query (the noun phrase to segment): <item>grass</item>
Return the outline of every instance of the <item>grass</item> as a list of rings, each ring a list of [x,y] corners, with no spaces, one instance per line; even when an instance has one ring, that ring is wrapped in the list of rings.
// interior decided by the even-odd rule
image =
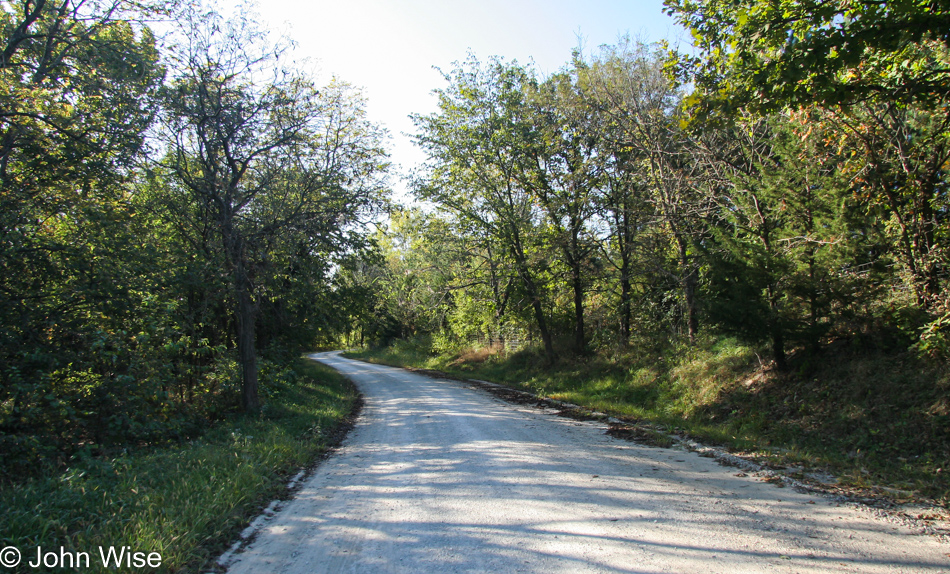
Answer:
[[[563,358],[549,368],[535,350],[510,354],[490,349],[465,349],[452,353],[432,353],[424,341],[400,342],[388,348],[362,350],[349,356],[388,364],[440,370],[458,376],[489,380],[619,416],[646,422],[711,443],[753,454],[773,465],[827,471],[838,477],[840,486],[860,490],[900,492],[902,497],[928,500],[950,508],[950,374],[945,366],[928,363],[906,353],[886,352],[858,341],[836,343],[818,355],[793,354],[790,358],[791,372],[779,373],[762,364],[761,351],[731,339],[709,337],[690,347],[682,345],[659,349],[605,352],[582,358]]]
[[[158,552],[163,559],[159,572],[204,572],[235,537],[237,532],[271,500],[285,494],[287,477],[306,467],[328,448],[335,430],[353,410],[358,394],[349,382],[330,368],[303,359],[264,386],[267,406],[260,417],[237,417],[211,428],[199,439],[176,447],[129,453],[110,459],[78,458],[66,471],[0,488],[0,547],[13,546],[35,559],[37,545],[49,550],[85,551],[92,555],[90,572],[111,571],[99,565],[98,546],[129,546],[135,551]],[[22,566],[20,571],[43,571]]]

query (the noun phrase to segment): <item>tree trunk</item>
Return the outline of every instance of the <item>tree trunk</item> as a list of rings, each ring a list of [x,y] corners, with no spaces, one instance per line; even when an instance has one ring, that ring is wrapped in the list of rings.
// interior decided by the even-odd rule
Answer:
[[[556,358],[551,335],[548,329],[540,297],[540,292],[531,275],[518,230],[513,226],[510,230],[510,237],[512,252],[514,256],[518,274],[521,278],[530,299],[544,347],[547,361],[549,365],[554,363]]]
[[[572,277],[574,301],[575,319],[574,347],[577,354],[582,354],[586,352],[586,344],[583,301],[584,297],[580,264],[576,262],[572,267]]]
[[[812,353],[818,353],[820,349],[820,333],[819,320],[821,312],[818,291],[819,280],[816,270],[815,254],[816,250],[812,244],[806,251],[809,270],[808,300],[809,308],[809,327],[808,340],[810,349]],[[811,233],[811,228],[807,230]]]
[[[553,364],[556,358],[553,346],[552,338],[546,322],[540,298],[540,294],[532,278],[525,262],[522,257],[519,257],[518,265],[520,274],[524,283],[527,292],[532,302],[532,306],[541,336],[545,351],[548,364]]]
[[[686,316],[688,337],[691,344],[694,343],[698,334],[698,316],[695,293],[698,280],[697,271],[692,265],[688,253],[688,247],[685,239],[678,236],[677,239],[679,250],[680,262],[683,272],[682,284],[686,309]]]
[[[586,351],[586,343],[584,319],[584,291],[582,271],[583,250],[580,243],[581,222],[576,218],[572,217],[570,230],[571,234],[569,245],[565,249],[565,259],[571,268],[574,309],[574,353],[582,356]]]
[[[234,229],[231,218],[224,215],[222,225],[223,237],[234,275],[236,330],[238,357],[242,375],[242,393],[241,400],[243,411],[252,414],[260,411],[260,403],[258,389],[258,380],[255,333],[257,307],[253,299],[251,282],[247,272],[243,239],[238,231]]]
[[[533,301],[532,303],[545,351],[548,364],[553,364],[556,358],[553,346],[551,335],[547,327],[542,307],[538,297],[532,297]]]
[[[770,315],[769,328],[772,341],[772,346],[773,358],[775,362],[776,369],[783,372],[787,370],[787,366],[783,327],[780,312],[777,294],[774,285],[769,285],[768,288]]]
[[[629,213],[627,203],[625,200],[622,204],[622,212],[615,216],[618,246],[621,255],[620,276],[621,296],[620,301],[621,343],[623,347],[628,346],[631,333],[631,295],[632,287],[630,278],[631,274],[630,265],[630,234]]]
[[[258,390],[258,376],[256,360],[255,328],[256,324],[256,310],[251,295],[246,275],[241,264],[239,273],[245,276],[243,282],[239,279],[236,295],[237,336],[238,356],[242,372],[242,407],[246,413],[257,413],[260,409],[260,404]]]
[[[622,263],[621,272],[621,333],[622,345],[626,347],[629,343],[631,332],[631,284],[629,276],[629,264],[625,259]]]
[[[773,322],[771,335],[773,356],[777,370],[782,372],[787,371],[788,367],[786,357],[784,338],[783,331],[780,322],[776,320]]]
[[[698,333],[699,326],[698,321],[698,313],[696,301],[697,271],[695,268],[689,268],[684,279],[684,293],[686,308],[688,336],[690,343],[695,343]]]

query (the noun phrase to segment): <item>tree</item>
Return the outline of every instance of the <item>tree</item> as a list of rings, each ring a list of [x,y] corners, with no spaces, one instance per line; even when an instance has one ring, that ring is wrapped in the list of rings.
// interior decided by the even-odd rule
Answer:
[[[816,111],[776,114],[762,120],[748,115],[732,129],[722,129],[703,151],[708,184],[716,190],[717,216],[712,226],[707,261],[708,315],[721,328],[755,340],[769,340],[776,368],[787,369],[786,353],[789,348],[803,344],[816,353],[824,336],[839,322],[843,309],[862,298],[861,280],[853,270],[888,265],[879,255],[878,234],[862,221],[860,204],[853,196],[845,169],[846,156],[815,125],[821,112]]]
[[[693,32],[699,49],[696,56],[678,55],[672,69],[697,88],[688,98],[695,119],[726,126],[748,113],[761,116],[790,110],[808,114],[828,142],[837,142],[840,154],[849,156],[838,167],[851,175],[851,188],[871,219],[884,221],[902,269],[905,286],[915,295],[912,305],[938,323],[947,321],[946,281],[950,267],[944,246],[947,229],[947,164],[950,154],[947,137],[950,118],[950,5],[946,1],[904,0],[881,2],[762,1],[756,0],[696,2],[692,0],[668,0],[668,10]]]
[[[478,226],[511,258],[512,266],[527,297],[549,362],[555,359],[552,337],[545,308],[544,294],[546,261],[539,251],[539,214],[535,205],[535,193],[525,187],[525,153],[535,126],[525,117],[527,88],[537,82],[525,68],[495,59],[484,67],[471,56],[465,66],[445,75],[450,87],[439,92],[439,111],[429,116],[415,116],[414,120],[419,131],[415,141],[429,154],[428,179],[417,184],[417,194],[421,199],[432,201],[472,225]]]
[[[604,170],[601,135],[596,125],[595,110],[584,102],[576,74],[559,72],[528,93],[529,116],[525,120],[535,127],[533,139],[525,142],[524,167],[520,171],[524,187],[536,195],[553,231],[553,241],[569,271],[574,311],[574,352],[583,353],[586,348],[584,317],[585,288],[589,280],[589,259],[598,244],[590,235],[590,222],[597,208],[596,198],[601,188]]]
[[[619,289],[618,306],[620,341],[624,346],[629,343],[632,332],[632,315],[634,300],[634,281],[645,276],[642,272],[636,273],[637,252],[642,250],[643,242],[649,228],[648,222],[656,220],[649,197],[649,190],[637,168],[639,157],[629,146],[608,145],[605,154],[608,158],[606,163],[604,189],[599,198],[600,215],[606,219],[610,230],[608,237],[607,259],[612,262],[618,274],[617,280]],[[608,142],[615,143],[619,141],[608,134],[604,137]],[[606,130],[611,131],[617,126],[611,125]]]
[[[583,70],[589,104],[609,119],[610,131],[609,139],[616,166],[638,172],[636,180],[648,190],[652,214],[665,230],[671,240],[678,268],[673,273],[681,288],[687,334],[692,342],[700,329],[697,292],[699,267],[695,250],[704,233],[704,221],[709,209],[708,196],[703,193],[699,176],[700,168],[695,153],[697,147],[680,123],[683,119],[680,94],[663,72],[661,55],[655,48],[626,39],[615,47],[605,47],[603,53]],[[629,210],[632,204],[628,201],[623,209]]]
[[[904,270],[918,308],[937,312],[947,305],[946,282],[950,267],[950,255],[944,245],[950,229],[950,219],[947,172],[950,162],[950,110],[934,110],[895,103],[861,104],[838,110],[827,110],[813,114],[815,130],[851,155],[841,169],[852,177],[852,189],[869,211],[878,212],[883,209],[888,215],[892,248]]]
[[[106,353],[93,353],[96,346],[112,339],[112,329],[133,304],[128,284],[136,269],[125,263],[130,247],[119,241],[131,219],[127,186],[133,169],[142,156],[144,138],[154,116],[154,94],[163,78],[152,33],[138,21],[160,7],[150,2],[34,1],[0,3],[0,294],[0,402],[14,406],[0,421],[0,428],[12,435],[25,432],[35,440],[57,447],[84,432],[109,425],[108,401],[84,400],[102,389],[123,386],[128,362],[107,360]],[[29,445],[29,438],[12,444]]]
[[[455,270],[453,248],[456,238],[451,235],[444,220],[416,209],[397,209],[390,212],[390,220],[385,230],[380,230],[378,243],[384,260],[379,279],[373,286],[377,297],[382,299],[388,316],[394,319],[403,338],[436,331],[443,325],[452,274]]]
[[[242,405],[248,413],[258,411],[256,328],[265,278],[277,244],[297,244],[299,257],[311,257],[318,251],[343,252],[358,238],[349,227],[363,212],[377,207],[384,189],[385,154],[380,144],[384,134],[364,118],[363,103],[346,84],[335,82],[320,91],[308,77],[280,67],[287,47],[280,43],[274,46],[247,16],[227,21],[214,13],[197,17],[190,24],[175,63],[174,78],[165,93],[165,130],[168,153],[163,163],[190,194],[197,207],[196,214],[214,226],[231,280],[236,341],[242,373]]]
[[[815,103],[827,107],[865,102],[892,102],[938,104],[950,96],[950,6],[945,0],[900,0],[893,2],[798,0],[716,0],[700,2],[695,0],[666,0],[667,11],[692,33],[698,49],[697,56],[680,56],[680,71],[695,83],[698,93],[694,101],[703,110],[727,118],[740,107],[759,112],[779,110],[787,105],[797,107]]]

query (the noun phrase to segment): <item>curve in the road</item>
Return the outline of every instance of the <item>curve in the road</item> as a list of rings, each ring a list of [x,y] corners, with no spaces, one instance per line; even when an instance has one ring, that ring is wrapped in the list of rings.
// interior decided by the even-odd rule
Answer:
[[[638,445],[606,436],[603,425],[552,416],[536,409],[505,403],[489,394],[457,382],[432,379],[402,370],[344,359],[334,352],[312,356],[351,377],[365,397],[362,414],[340,450],[317,469],[293,501],[276,514],[230,567],[229,573],[406,572],[742,572],[835,573],[950,572],[950,546],[827,499],[774,487],[692,453]]]

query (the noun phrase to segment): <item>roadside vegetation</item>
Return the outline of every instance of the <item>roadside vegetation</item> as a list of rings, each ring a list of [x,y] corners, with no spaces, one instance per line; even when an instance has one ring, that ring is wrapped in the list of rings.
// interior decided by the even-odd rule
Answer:
[[[347,270],[341,279],[366,294],[344,340],[355,347],[386,348],[371,356],[529,387],[535,392],[658,423],[740,448],[834,469],[854,486],[882,485],[948,503],[950,316],[950,43],[946,30],[947,7],[915,0],[893,3],[738,0],[666,1],[666,10],[692,34],[693,46],[685,52],[628,38],[593,50],[577,50],[558,72],[543,75],[531,66],[497,57],[481,60],[473,54],[445,72],[436,112],[415,116],[416,142],[429,158],[412,183],[421,206],[397,210],[378,237],[381,258]]]
[[[0,2],[0,306],[0,547],[16,546],[27,559],[37,548],[92,553],[101,545],[160,553],[164,571],[199,571],[269,499],[282,493],[289,474],[312,465],[353,407],[356,391],[338,376],[299,357],[335,338],[348,294],[334,285],[334,271],[364,257],[369,243],[364,224],[382,210],[388,193],[383,129],[366,119],[364,99],[355,88],[336,78],[325,85],[293,65],[292,43],[259,26],[252,5],[240,4],[229,15],[195,1],[62,1]]]
[[[17,482],[69,464],[78,456],[96,457],[121,450],[181,444],[240,411],[252,416],[268,407],[258,379],[288,368],[300,354],[334,338],[348,294],[334,286],[334,270],[364,256],[369,241],[364,225],[386,202],[386,160],[382,129],[365,119],[365,102],[356,89],[337,79],[325,86],[292,65],[291,43],[258,26],[250,6],[241,4],[229,16],[196,3],[156,1],[64,2],[0,2],[0,207],[0,483]],[[166,34],[159,39],[150,25],[157,21]]]
[[[96,549],[100,546],[129,547],[134,551],[157,552],[163,557],[160,572],[206,572],[252,518],[272,500],[287,495],[286,482],[300,470],[309,468],[339,437],[340,428],[356,406],[356,388],[334,370],[309,360],[300,359],[287,368],[266,369],[261,383],[266,406],[260,415],[230,415],[188,441],[164,447],[117,449],[96,455],[80,450],[63,466],[47,467],[33,479],[0,486],[0,547],[13,546],[21,550],[24,560],[35,558],[38,545],[49,551],[90,552],[90,572],[115,571],[101,566]],[[25,567],[19,571],[45,571]]]
[[[386,131],[369,120],[361,92],[337,78],[324,85],[296,67],[291,42],[261,28],[247,3],[227,15],[193,1],[0,1],[0,502],[0,544],[82,547],[116,543],[163,553],[167,569],[196,568],[295,470],[325,449],[326,433],[350,410],[352,391],[319,367],[299,365],[299,354],[320,346],[389,347],[388,360],[500,381],[786,459],[833,468],[857,487],[884,484],[947,503],[950,314],[950,48],[946,2],[666,1],[667,10],[692,33],[696,46],[687,53],[629,39],[576,55],[548,77],[516,62],[471,55],[445,72],[436,112],[415,116],[415,141],[429,158],[413,175],[414,207],[390,204]]]
[[[399,341],[390,346],[347,353],[351,357],[391,365],[441,371],[459,377],[487,380],[613,415],[633,423],[650,423],[665,432],[684,434],[708,444],[718,444],[796,473],[831,473],[838,481],[836,486],[860,494],[882,495],[896,501],[925,500],[950,508],[950,478],[946,464],[950,458],[950,376],[947,371],[904,352],[883,351],[871,341],[842,342],[818,356],[790,356],[790,369],[784,373],[762,365],[762,350],[725,337],[702,337],[695,345],[670,346],[662,350],[630,349],[578,358],[567,353],[553,366],[547,366],[541,349],[507,352],[498,348],[468,348],[436,354],[427,338]]]

